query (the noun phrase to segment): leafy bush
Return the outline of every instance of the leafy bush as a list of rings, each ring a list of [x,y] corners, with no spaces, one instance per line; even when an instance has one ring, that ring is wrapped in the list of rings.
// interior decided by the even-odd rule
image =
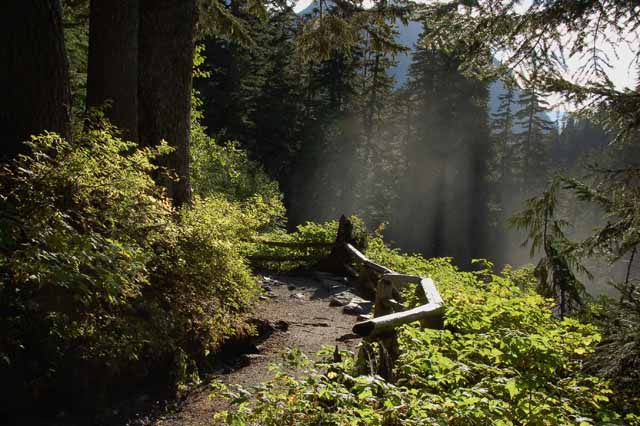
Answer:
[[[530,268],[522,271],[509,268],[501,275],[492,274],[489,263],[477,272],[461,272],[447,259],[424,259],[417,255],[404,255],[385,246],[380,236],[370,239],[367,256],[400,272],[432,277],[446,301],[445,330],[424,330],[415,325],[403,326],[400,331],[401,356],[396,365],[397,383],[389,383],[376,376],[353,376],[352,356],[344,356],[340,362],[327,361],[314,365],[305,362],[306,376],[280,371],[273,380],[250,391],[221,388],[220,392],[234,399],[236,409],[218,416],[229,424],[240,425],[487,425],[577,425],[638,424],[635,409],[620,415],[615,409],[621,395],[615,393],[607,381],[584,372],[582,366],[601,338],[595,326],[568,317],[560,321],[552,317],[553,300],[543,298],[535,292],[535,281]]]
[[[277,262],[267,261],[261,262],[263,266],[271,270],[281,270],[288,271],[301,268],[310,268],[317,266],[318,260],[330,253],[331,247],[285,247],[271,246],[257,242],[246,245],[245,251],[248,255],[259,256],[294,256],[303,257],[308,256],[310,260],[281,261]],[[294,232],[288,233],[281,229],[277,229],[261,234],[260,239],[264,241],[272,241],[296,243],[322,243],[333,244],[336,239],[338,228],[338,221],[334,220],[322,223],[307,222],[297,226]],[[367,241],[367,234],[364,222],[356,215],[349,218],[353,226],[353,236],[359,246],[365,246]]]
[[[281,196],[277,183],[269,178],[264,172],[259,164],[249,159],[246,151],[240,148],[238,142],[229,142],[220,146],[214,139],[204,136],[194,137],[191,149],[192,161],[192,182],[195,192],[203,196],[215,193],[225,193],[233,200],[245,200],[256,194],[261,194],[264,198],[280,200]]]
[[[273,226],[283,225],[285,212],[277,182],[269,178],[260,164],[250,159],[246,150],[241,149],[238,142],[229,142],[220,146],[213,137],[207,136],[206,129],[201,123],[202,117],[201,102],[196,91],[192,98],[192,104],[191,143],[190,147],[191,161],[191,182],[194,192],[200,196],[205,197],[215,194],[225,194],[230,200],[239,201],[246,201],[257,196],[265,203],[263,207],[268,207],[274,220]]]
[[[220,194],[196,200],[193,209],[176,212],[163,192],[149,176],[154,169],[153,160],[170,149],[164,145],[156,149],[136,149],[133,144],[118,139],[111,127],[102,123],[87,131],[73,146],[53,133],[35,137],[29,143],[32,152],[3,168],[0,177],[0,330],[0,374],[3,378],[2,405],[57,394],[62,398],[72,389],[76,397],[93,398],[106,395],[117,384],[138,383],[153,371],[174,383],[186,380],[197,362],[216,349],[225,338],[244,329],[242,313],[258,293],[256,283],[239,252],[241,242],[274,221],[274,212],[260,196],[249,197],[243,202],[235,202]]]

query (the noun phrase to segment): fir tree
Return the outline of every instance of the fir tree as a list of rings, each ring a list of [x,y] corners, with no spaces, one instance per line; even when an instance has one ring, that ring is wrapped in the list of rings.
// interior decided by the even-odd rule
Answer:
[[[461,62],[455,53],[447,53],[431,49],[418,48],[410,69],[410,83],[415,121],[415,129],[406,147],[405,156],[407,160],[400,199],[405,200],[395,219],[394,232],[398,241],[409,249],[420,251],[428,256],[454,256],[460,264],[466,264],[471,258],[481,255],[485,244],[488,222],[487,165],[489,150],[489,139],[486,84],[463,76],[458,69]]]
[[[70,108],[71,100],[69,82],[69,67],[65,50],[60,1],[56,0],[7,0],[0,7],[0,15],[3,19],[3,23],[0,27],[0,36],[3,41],[0,47],[0,76],[3,86],[3,94],[1,98],[0,127],[2,134],[2,144],[0,150],[0,160],[9,160],[26,151],[26,146],[21,143],[34,135],[46,130],[57,132],[67,139],[71,137]]]
[[[525,84],[517,102],[518,109],[514,117],[520,131],[516,132],[515,142],[519,169],[516,178],[520,186],[521,192],[533,191],[544,186],[546,179],[552,131],[554,127],[553,123],[547,118],[546,113],[549,109],[540,86],[537,72],[534,68],[533,75],[525,80]]]
[[[513,84],[505,83],[506,92],[499,94],[499,103],[498,110],[493,114],[491,124],[494,143],[494,152],[491,172],[493,181],[498,182],[505,186],[510,186],[512,179],[512,171],[513,151],[515,142],[514,133],[514,127],[515,119],[514,115],[515,103],[515,97]]]

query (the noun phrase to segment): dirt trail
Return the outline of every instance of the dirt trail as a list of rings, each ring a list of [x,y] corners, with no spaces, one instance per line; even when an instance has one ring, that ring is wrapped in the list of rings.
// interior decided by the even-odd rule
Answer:
[[[359,341],[350,331],[358,317],[343,313],[343,307],[330,307],[330,301],[333,296],[345,290],[345,281],[340,277],[314,272],[303,275],[267,274],[262,284],[266,291],[263,300],[256,308],[255,317],[266,333],[259,343],[242,349],[254,353],[228,354],[225,363],[199,387],[191,391],[174,411],[143,423],[154,426],[202,426],[212,424],[212,416],[220,407],[220,402],[209,400],[210,391],[208,384],[214,378],[229,384],[237,384],[249,386],[268,380],[271,376],[268,365],[279,362],[280,354],[290,348],[297,348],[309,355],[315,354],[325,345],[338,346],[342,349],[353,350]]]

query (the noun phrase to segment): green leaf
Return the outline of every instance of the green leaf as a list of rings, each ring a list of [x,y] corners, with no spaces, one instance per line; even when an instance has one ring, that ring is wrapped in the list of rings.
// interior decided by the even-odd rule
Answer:
[[[358,399],[363,400],[369,398],[371,398],[373,395],[372,391],[370,389],[366,389],[364,390],[358,394]]]
[[[508,392],[511,399],[513,399],[520,393],[516,380],[510,380],[510,381],[506,383],[505,387]]]

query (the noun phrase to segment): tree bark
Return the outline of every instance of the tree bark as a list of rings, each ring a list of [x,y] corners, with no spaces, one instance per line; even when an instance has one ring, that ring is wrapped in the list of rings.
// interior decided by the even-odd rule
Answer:
[[[104,106],[107,101],[112,104],[106,109],[106,115],[115,126],[122,130],[124,138],[137,142],[138,130],[138,46],[139,4],[138,0],[91,0],[91,5],[87,91],[87,109]]]
[[[157,146],[164,138],[176,151],[163,157],[158,163],[177,174],[177,181],[169,179],[162,174],[157,175],[157,182],[166,188],[176,207],[191,202],[191,190],[189,182],[189,151],[192,75],[196,10],[195,0],[141,0],[140,5],[138,98],[139,102],[139,137],[141,146]]]
[[[22,142],[29,139],[30,135],[37,134],[45,130],[56,132],[67,139],[71,137],[70,114],[71,97],[69,83],[69,67],[64,45],[64,39],[59,0],[3,0],[0,4],[0,77],[0,160],[8,160],[14,158],[18,153],[26,151],[26,147]]]

